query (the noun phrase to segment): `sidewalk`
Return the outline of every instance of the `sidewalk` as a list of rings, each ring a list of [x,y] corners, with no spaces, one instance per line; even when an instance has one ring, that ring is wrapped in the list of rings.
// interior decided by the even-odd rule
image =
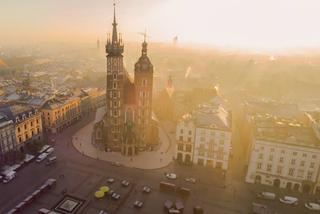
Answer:
[[[122,165],[128,167],[132,167],[142,169],[155,169],[162,168],[170,164],[173,158],[173,150],[174,146],[170,144],[170,139],[169,141],[168,136],[162,128],[162,123],[159,127],[160,148],[156,151],[141,152],[136,156],[126,157],[128,156],[123,156],[119,153],[115,152],[107,152],[96,149],[96,147],[92,145],[91,136],[93,131],[94,121],[93,121],[78,131],[72,138],[72,142],[75,148],[82,154],[92,158],[112,162],[118,162]]]

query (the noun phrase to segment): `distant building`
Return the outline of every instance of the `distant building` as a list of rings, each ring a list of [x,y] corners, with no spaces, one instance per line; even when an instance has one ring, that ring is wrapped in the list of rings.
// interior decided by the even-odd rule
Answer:
[[[105,90],[100,90],[97,88],[85,88],[87,89],[82,89],[79,96],[80,100],[80,104],[81,112],[82,115],[86,115],[96,110],[97,108],[105,106],[105,98],[106,100],[105,94]]]
[[[14,122],[6,117],[8,116],[1,113],[0,114],[0,166],[8,161],[12,155],[17,149],[16,139],[14,123]]]
[[[52,133],[55,133],[63,131],[66,127],[68,127],[77,121],[81,118],[80,99],[81,98],[77,97],[73,96],[74,97],[67,97],[65,98],[61,97],[57,97],[49,100],[45,102],[41,109],[43,125],[45,131],[48,131]]]
[[[320,161],[320,143],[313,129],[294,119],[281,118],[266,114],[251,115],[252,131],[251,143],[249,147],[249,151],[248,168],[246,178],[246,182],[251,183],[257,183],[309,193],[311,192],[320,193],[319,173]]]
[[[17,148],[24,153],[26,144],[31,143],[42,140],[42,126],[41,115],[37,108],[25,105],[19,104],[13,104],[0,107],[0,111],[3,117],[9,120],[12,120],[15,128],[15,132]]]
[[[230,153],[231,153],[231,118],[231,112],[227,110],[228,109],[221,104],[221,98],[214,97],[210,102],[202,104],[190,114],[184,115],[177,125],[176,134],[176,148],[175,157],[178,162],[182,162],[188,164],[192,163],[204,166],[207,166],[215,168],[220,168],[226,170],[228,169]]]

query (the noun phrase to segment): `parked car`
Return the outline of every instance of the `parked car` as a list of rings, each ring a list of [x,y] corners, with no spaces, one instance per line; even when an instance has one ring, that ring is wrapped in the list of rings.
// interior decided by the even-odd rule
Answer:
[[[311,202],[307,203],[305,203],[305,207],[310,210],[319,211],[320,211],[320,204]]]
[[[144,193],[150,193],[151,192],[151,188],[147,186],[144,186],[143,189],[142,189]]]
[[[46,162],[46,165],[51,165],[55,163],[56,163],[57,159],[57,157],[56,156],[52,156],[54,157],[50,157]]]
[[[25,163],[28,163],[35,159],[35,156],[34,155],[26,154],[24,160]]]
[[[114,192],[111,197],[115,200],[121,199],[119,198],[121,197],[120,194]]]
[[[54,152],[54,148],[51,147],[47,149],[46,152],[48,155],[52,154]]]
[[[36,162],[40,163],[41,162],[48,157],[48,154],[47,153],[43,153],[41,154],[37,157]]]
[[[279,198],[279,199],[281,203],[292,205],[298,205],[298,198],[293,197],[289,196],[285,196],[281,198]]]
[[[106,211],[102,210],[100,210],[98,214],[108,214]]]
[[[38,213],[41,214],[49,214],[51,211],[45,208],[42,208],[38,210]]]
[[[172,180],[177,179],[177,175],[174,173],[166,173],[165,176],[169,179],[174,179]]]
[[[12,209],[5,214],[14,214],[19,213],[19,210],[18,210],[14,208],[15,209]]]
[[[115,182],[115,179],[113,178],[109,178],[106,180],[108,181],[106,182],[111,184]]]
[[[172,208],[168,210],[168,213],[171,214],[180,214],[181,212],[179,210]]]
[[[138,208],[142,208],[143,204],[143,202],[136,200],[134,203],[134,207]]]
[[[196,183],[196,179],[194,178],[185,178],[185,181],[188,182],[192,183]]]
[[[50,178],[44,183],[47,184],[49,187],[50,188],[56,184],[57,180],[52,178]]]
[[[276,198],[276,194],[271,192],[260,192],[262,193],[258,193],[257,196],[258,198],[270,200],[275,200]]]
[[[16,176],[16,172],[11,170],[7,170],[1,173],[3,176],[2,182],[5,183],[7,183],[14,179]]]
[[[43,153],[48,149],[51,147],[48,145],[44,145],[38,152],[38,154],[42,154]]]
[[[120,162],[112,162],[111,165],[119,167],[121,166]]]
[[[17,205],[16,205],[15,209],[18,209],[16,210],[21,211],[25,208],[26,204],[25,202],[21,202]]]
[[[122,186],[125,186],[126,187],[130,185],[130,182],[126,180],[124,180],[121,182]]]

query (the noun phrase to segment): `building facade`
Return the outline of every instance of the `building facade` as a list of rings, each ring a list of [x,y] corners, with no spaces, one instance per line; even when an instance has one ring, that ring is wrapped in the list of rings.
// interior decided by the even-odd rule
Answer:
[[[1,113],[6,116],[7,119],[12,120],[15,128],[15,139],[17,147],[21,152],[24,152],[26,144],[42,140],[42,126],[41,113],[35,108],[30,106],[19,104],[12,104],[10,105],[4,106],[0,108]]]
[[[258,183],[308,193],[312,193],[320,192],[320,186],[318,182],[319,178],[320,156],[320,144],[315,134],[311,128],[300,123],[295,120],[282,119],[268,115],[255,115],[253,118],[253,133],[252,142],[250,146],[250,153],[247,173],[246,178],[246,182],[251,183]]]
[[[183,163],[189,165],[193,163],[195,138],[195,131],[196,129],[195,124],[193,118],[191,114],[187,114],[182,117],[182,119],[177,123],[176,134],[176,147],[175,158],[178,162]]]
[[[216,103],[216,99],[214,97],[210,102],[200,105],[199,108],[194,111],[190,114],[184,115],[177,125],[176,136],[176,148],[175,157],[178,162],[182,162],[188,164],[192,163],[205,166],[227,170],[229,165],[229,159],[231,151],[231,112],[227,111],[222,105]]]
[[[0,166],[4,164],[12,158],[13,158],[14,154],[17,150],[17,148],[15,132],[14,124],[12,120],[7,119],[6,115],[0,115]]]
[[[54,98],[49,100],[43,105],[41,109],[43,125],[45,131],[48,131],[52,133],[57,133],[62,131],[67,127],[79,120],[81,117],[80,98],[78,97],[70,97],[66,98]]]
[[[147,43],[145,39],[142,45],[142,52],[140,57],[135,64],[134,71],[134,79],[132,79],[126,70],[123,63],[123,55],[124,47],[121,36],[117,31],[117,26],[116,17],[114,11],[113,30],[111,38],[107,39],[106,49],[107,59],[106,95],[105,116],[102,121],[96,122],[92,139],[100,142],[104,141],[104,146],[106,150],[120,151],[125,155],[136,155],[139,148],[146,148],[157,143],[157,141],[151,139],[152,128],[154,128],[152,121],[152,101],[153,79],[153,66],[147,54]]]

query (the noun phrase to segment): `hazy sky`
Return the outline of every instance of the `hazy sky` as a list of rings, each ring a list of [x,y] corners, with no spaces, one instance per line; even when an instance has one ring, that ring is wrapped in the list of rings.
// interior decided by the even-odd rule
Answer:
[[[149,40],[157,42],[161,41],[166,42],[171,41],[174,35],[178,35],[181,42],[206,43],[216,46],[221,46],[252,49],[261,49],[272,50],[288,48],[311,47],[320,47],[320,0],[119,0],[117,4],[117,17],[120,31],[126,41],[139,41],[140,37],[138,33],[147,28]],[[14,42],[45,41],[81,41],[85,42],[95,41],[97,37],[104,39],[107,32],[111,31],[112,13],[112,0],[0,0],[0,43]]]

